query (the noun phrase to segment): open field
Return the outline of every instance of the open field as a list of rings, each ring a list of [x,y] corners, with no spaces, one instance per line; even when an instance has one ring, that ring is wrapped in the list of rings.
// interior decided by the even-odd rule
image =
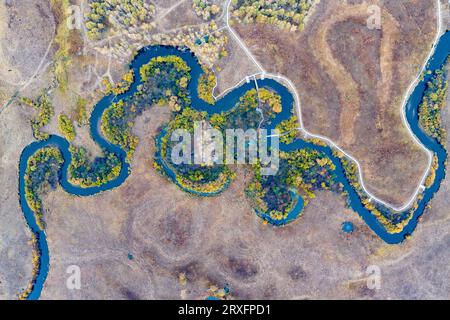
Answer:
[[[197,25],[205,22],[197,16],[192,8],[192,1],[176,1],[175,3],[167,8],[160,8],[163,10],[167,10],[172,9],[169,13],[162,11],[164,16],[160,19],[158,24],[162,26],[163,30],[168,29],[178,28],[190,25]],[[158,5],[162,5],[166,6],[167,5],[162,3]]]
[[[238,43],[226,28],[223,32],[228,38],[226,49],[228,55],[220,60],[215,67],[221,68],[219,72],[216,72],[217,76],[217,86],[214,91],[215,96],[222,94],[227,90],[235,85],[245,78],[245,77],[259,72],[259,70],[245,53]]]
[[[246,25],[234,23],[234,27],[252,52],[268,71],[282,74],[292,80],[301,98],[303,123],[308,131],[328,137],[346,150],[361,163],[367,188],[376,196],[397,206],[407,202],[419,183],[427,167],[427,157],[425,152],[415,144],[401,118],[400,109],[405,92],[415,77],[429,52],[437,32],[436,9],[432,1],[408,1],[407,5],[394,1],[345,2],[340,1],[321,1],[310,16],[303,32],[284,32],[271,26],[258,24]],[[371,4],[377,4],[381,9],[381,30],[367,28],[368,11]]]
[[[13,1],[8,0],[0,2],[0,81],[12,85],[23,85],[35,72],[44,58],[44,63],[51,60],[45,57],[50,44],[53,39],[55,30],[53,17],[51,12],[49,2],[38,0],[29,1],[25,0]]]
[[[24,219],[23,214],[19,205],[17,192],[18,188],[18,160],[22,150],[32,139],[31,130],[20,130],[20,128],[25,128],[29,129],[26,113],[19,109],[15,108],[10,108],[3,113],[0,118],[0,130],[1,134],[0,145],[0,184],[2,188],[0,212],[0,257],[0,299],[15,299],[20,289],[26,287],[30,279],[32,266],[31,261],[31,246],[27,244],[31,236]]]
[[[9,101],[14,93],[28,83],[23,90],[24,95],[37,95],[48,85],[51,79],[46,71],[54,51],[49,45],[54,35],[54,22],[49,3],[41,0],[25,1],[8,1],[0,1],[0,109],[0,177],[0,184],[3,190],[1,198],[0,215],[1,220],[0,227],[0,289],[0,299],[16,299],[20,290],[26,287],[31,277],[32,265],[31,245],[29,243],[31,237],[18,201],[18,163],[21,152],[33,139],[29,121],[32,114],[31,108],[20,108],[16,103],[12,102],[4,109],[4,104]],[[37,82],[28,82],[39,69],[41,77]]]

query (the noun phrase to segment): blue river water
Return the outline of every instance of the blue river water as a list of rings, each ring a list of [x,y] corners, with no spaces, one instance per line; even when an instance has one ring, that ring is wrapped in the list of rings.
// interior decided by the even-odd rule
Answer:
[[[239,99],[247,91],[256,87],[256,83],[252,81],[243,84],[229,92],[213,105],[208,104],[199,97],[197,90],[199,78],[203,71],[197,59],[190,51],[166,46],[152,46],[141,49],[129,66],[134,71],[135,79],[128,91],[118,96],[108,95],[101,99],[94,107],[90,120],[90,131],[92,139],[101,147],[118,155],[122,161],[122,165],[120,173],[116,178],[100,186],[86,188],[71,184],[67,176],[71,157],[69,150],[69,142],[60,136],[52,135],[46,140],[33,142],[24,149],[20,157],[19,168],[19,192],[20,204],[27,223],[37,240],[37,246],[40,252],[39,271],[28,299],[38,299],[45,283],[50,267],[50,260],[48,246],[45,232],[37,226],[35,217],[25,198],[25,175],[28,159],[40,148],[51,146],[59,148],[64,158],[64,163],[61,170],[60,183],[62,188],[67,192],[76,196],[88,196],[120,186],[127,178],[130,173],[130,165],[125,161],[126,153],[122,148],[107,141],[103,136],[100,129],[100,123],[102,114],[113,102],[130,97],[138,90],[138,86],[142,83],[139,70],[142,65],[147,63],[154,57],[159,56],[176,55],[184,59],[191,69],[191,80],[188,85],[188,89],[192,104],[192,108],[212,114],[230,110],[235,106]],[[289,151],[305,148],[311,148],[324,153],[332,160],[336,167],[335,174],[335,181],[342,183],[348,194],[348,205],[361,216],[367,224],[381,239],[390,244],[400,243],[410,234],[414,231],[418,221],[428,203],[439,188],[441,182],[445,175],[445,163],[447,156],[445,149],[434,139],[426,135],[419,126],[418,119],[418,107],[422,99],[430,75],[427,74],[418,84],[409,98],[406,108],[407,120],[413,132],[422,143],[438,157],[438,166],[434,183],[424,191],[412,218],[401,232],[393,234],[387,232],[384,226],[364,207],[358,194],[351,186],[345,175],[340,160],[333,154],[333,150],[327,146],[321,146],[299,139],[288,145],[280,144],[281,151]],[[294,103],[294,98],[287,88],[273,79],[256,80],[259,88],[267,87],[277,92],[282,97],[282,111],[266,129],[272,129],[280,122],[289,118],[292,114]],[[445,62],[450,52],[450,32],[446,32],[440,39],[433,55],[427,65],[427,70],[432,72],[440,68]],[[276,225],[288,223],[296,218],[302,210],[303,204],[301,197],[297,197],[297,201],[292,210],[284,221],[271,221]]]

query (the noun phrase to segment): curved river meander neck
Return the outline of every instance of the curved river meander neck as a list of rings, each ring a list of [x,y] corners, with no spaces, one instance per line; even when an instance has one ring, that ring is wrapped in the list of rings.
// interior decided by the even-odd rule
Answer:
[[[126,153],[122,148],[107,141],[102,134],[100,128],[101,115],[114,102],[134,95],[142,81],[139,70],[141,66],[147,63],[154,57],[172,55],[176,55],[183,59],[191,69],[191,79],[188,88],[193,108],[200,111],[205,111],[211,114],[229,110],[234,107],[245,92],[256,87],[255,80],[245,83],[235,88],[224,96],[213,106],[200,99],[197,90],[199,79],[203,71],[197,59],[190,51],[167,46],[151,46],[141,50],[129,66],[134,71],[135,79],[126,93],[117,96],[109,95],[101,99],[94,107],[90,120],[90,130],[93,140],[101,147],[118,155],[122,161],[122,167],[119,175],[114,179],[100,186],[85,188],[71,184],[67,176],[71,157],[69,150],[69,142],[59,136],[53,135],[44,141],[34,142],[25,148],[21,155],[19,165],[19,191],[20,203],[27,223],[36,238],[40,256],[37,276],[34,280],[34,286],[27,299],[39,299],[44,284],[50,267],[49,252],[45,232],[38,227],[34,215],[25,198],[25,183],[24,179],[28,159],[40,148],[51,146],[59,148],[64,158],[60,179],[60,184],[65,191],[76,196],[88,196],[120,186],[127,178],[130,172],[130,165],[125,161]],[[427,82],[431,77],[427,74],[416,86],[408,101],[405,112],[409,126],[419,141],[437,157],[438,163],[435,182],[422,192],[422,198],[407,225],[398,233],[389,233],[373,214],[364,207],[358,194],[352,187],[346,177],[340,160],[335,156],[332,149],[327,146],[321,146],[299,139],[290,145],[280,144],[281,151],[290,151],[305,148],[311,148],[324,153],[332,160],[336,167],[335,173],[336,181],[342,183],[348,194],[348,205],[361,216],[367,224],[381,239],[390,244],[400,243],[413,232],[427,204],[439,188],[441,182],[445,175],[445,163],[447,156],[445,149],[434,139],[426,135],[419,126],[418,117],[418,107],[423,97]],[[273,129],[277,124],[291,116],[294,103],[294,98],[287,88],[273,79],[256,80],[259,88],[267,87],[279,94],[282,100],[282,111],[271,124],[269,129]],[[446,32],[440,39],[433,55],[427,65],[427,70],[432,72],[440,68],[445,63],[450,51],[450,33]]]

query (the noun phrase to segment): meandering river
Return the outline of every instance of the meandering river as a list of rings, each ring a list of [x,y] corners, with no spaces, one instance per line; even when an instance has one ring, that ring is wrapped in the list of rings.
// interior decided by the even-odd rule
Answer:
[[[57,147],[62,153],[64,161],[61,171],[60,184],[65,191],[76,196],[88,196],[120,186],[127,178],[130,172],[130,165],[125,161],[127,153],[120,147],[110,143],[103,137],[100,128],[101,115],[115,101],[127,98],[137,92],[139,86],[142,82],[139,71],[141,66],[147,63],[153,58],[159,56],[176,55],[182,58],[191,69],[191,79],[188,89],[192,103],[192,108],[212,114],[227,111],[234,107],[244,93],[256,87],[255,81],[251,81],[237,87],[218,100],[214,106],[207,103],[200,99],[197,91],[199,78],[203,71],[197,59],[190,51],[164,46],[152,46],[141,49],[129,66],[134,72],[135,78],[128,91],[118,96],[110,95],[104,97],[94,107],[90,120],[90,131],[92,139],[101,147],[118,155],[122,161],[122,165],[120,173],[116,178],[100,186],[85,188],[71,184],[68,178],[68,167],[71,161],[71,154],[69,150],[69,142],[60,136],[52,135],[46,140],[34,142],[25,148],[21,155],[19,165],[19,190],[20,204],[27,223],[37,240],[37,245],[40,252],[39,269],[32,291],[27,299],[38,299],[45,283],[50,267],[50,260],[45,231],[40,230],[36,223],[35,217],[25,198],[25,175],[28,159],[40,148],[51,146]],[[438,162],[435,182],[424,191],[412,218],[400,233],[390,234],[373,214],[364,207],[359,196],[350,184],[345,175],[341,162],[334,154],[332,149],[327,146],[321,146],[299,139],[290,145],[280,144],[281,151],[290,151],[302,148],[310,148],[325,153],[333,162],[336,167],[335,173],[337,182],[341,182],[348,194],[348,205],[361,216],[367,224],[381,239],[390,244],[402,243],[406,236],[412,233],[417,225],[418,219],[423,213],[426,206],[440,186],[441,182],[445,175],[445,163],[447,156],[445,149],[434,139],[426,135],[419,126],[418,117],[418,108],[431,75],[427,74],[417,85],[409,98],[406,108],[406,117],[411,129],[419,141],[437,156]],[[277,124],[291,116],[295,101],[292,95],[286,87],[272,79],[258,79],[257,83],[259,88],[267,87],[279,94],[282,100],[282,111],[267,129],[273,129]],[[445,62],[450,52],[450,32],[446,32],[440,39],[426,69],[432,72],[439,69]],[[294,220],[302,210],[304,202],[300,199],[288,216],[286,222]]]

